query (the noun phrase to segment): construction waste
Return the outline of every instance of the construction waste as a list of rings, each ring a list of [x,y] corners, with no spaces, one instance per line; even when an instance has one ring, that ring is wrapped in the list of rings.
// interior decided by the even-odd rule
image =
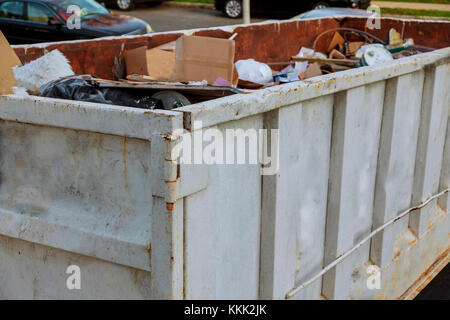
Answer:
[[[126,77],[117,81],[97,78],[91,75],[75,75],[68,61],[60,51],[54,50],[39,58],[23,66],[0,31],[0,51],[4,58],[0,65],[0,72],[2,76],[0,83],[0,94],[39,95],[46,97],[118,105],[148,109],[164,109],[168,110],[193,103],[239,93],[245,93],[271,86],[298,81],[302,81],[318,76],[365,66],[372,66],[385,63],[399,58],[433,50],[415,45],[413,39],[402,39],[400,34],[394,29],[389,30],[389,38],[385,41],[364,31],[351,28],[337,28],[324,31],[316,37],[311,48],[301,46],[297,54],[283,61],[266,63],[249,59],[235,61],[235,39],[239,34],[234,34],[228,39],[194,36],[182,36],[175,41],[153,48],[141,47],[126,51],[123,58],[126,68]],[[320,52],[316,50],[317,43],[323,36],[332,33],[326,52]]]

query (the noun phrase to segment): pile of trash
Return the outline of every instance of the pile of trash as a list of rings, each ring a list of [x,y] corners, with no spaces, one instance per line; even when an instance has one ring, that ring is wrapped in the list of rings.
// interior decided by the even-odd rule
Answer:
[[[389,30],[389,39],[385,41],[363,31],[351,28],[336,28],[325,31],[317,36],[311,48],[301,47],[298,54],[285,61],[266,63],[250,59],[235,61],[235,34],[226,39],[196,36],[182,36],[175,41],[150,49],[145,46],[125,51],[124,57],[125,71],[120,81],[101,79],[91,75],[75,75],[68,61],[60,51],[54,50],[39,58],[23,66],[0,31],[0,46],[10,49],[0,67],[6,75],[2,80],[9,89],[3,90],[0,94],[13,93],[22,95],[30,94],[48,97],[126,106],[149,109],[171,109],[198,102],[238,93],[246,93],[267,87],[296,81],[300,81],[324,74],[337,72],[349,69],[386,63],[394,59],[432,50],[414,45],[413,39],[402,39],[400,34],[394,29]],[[330,37],[332,33],[326,52],[320,52],[315,49],[319,41]]]

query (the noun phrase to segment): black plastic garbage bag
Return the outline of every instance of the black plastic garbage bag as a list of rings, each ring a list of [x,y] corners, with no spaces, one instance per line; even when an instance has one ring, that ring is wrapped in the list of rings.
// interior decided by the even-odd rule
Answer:
[[[131,94],[128,89],[114,88],[100,88],[95,81],[85,80],[93,77],[86,75],[79,75],[68,78],[63,78],[47,83],[40,88],[41,96],[55,98],[100,103],[148,109],[163,109],[163,105],[160,99],[153,98],[147,94],[133,90]]]

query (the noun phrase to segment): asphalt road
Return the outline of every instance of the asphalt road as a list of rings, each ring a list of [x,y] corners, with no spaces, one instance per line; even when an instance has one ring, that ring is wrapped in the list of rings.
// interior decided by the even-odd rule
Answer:
[[[152,26],[153,30],[158,32],[208,27],[230,25],[242,23],[242,19],[233,19],[225,17],[221,12],[215,10],[195,8],[181,8],[162,5],[156,7],[152,7],[145,4],[140,4],[135,10],[125,13],[125,14],[137,17],[142,19],[149,23]],[[256,18],[251,20],[253,22],[262,21],[267,19]]]

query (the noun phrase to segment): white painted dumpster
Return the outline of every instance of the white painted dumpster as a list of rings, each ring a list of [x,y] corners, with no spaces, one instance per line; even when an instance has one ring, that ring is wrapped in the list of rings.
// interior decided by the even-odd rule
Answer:
[[[449,261],[450,149],[449,109],[450,51],[449,47],[371,67],[365,67],[200,103],[169,111],[148,110],[38,97],[0,96],[0,299],[95,299],[99,298],[146,299],[387,299],[414,297]],[[227,129],[247,130],[246,148],[250,145],[252,129],[279,129],[271,146],[277,145],[278,171],[272,175],[261,175],[261,164],[188,164],[178,162],[177,146],[182,141],[212,128],[226,135]],[[74,264],[80,268],[81,289],[68,290],[66,269]],[[283,28],[294,22],[260,24],[266,28]],[[32,52],[33,48],[17,48]]]

